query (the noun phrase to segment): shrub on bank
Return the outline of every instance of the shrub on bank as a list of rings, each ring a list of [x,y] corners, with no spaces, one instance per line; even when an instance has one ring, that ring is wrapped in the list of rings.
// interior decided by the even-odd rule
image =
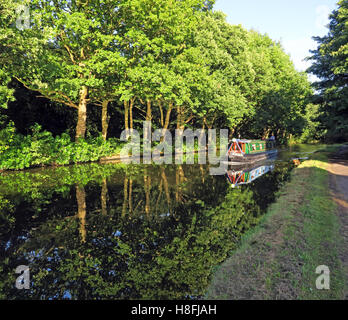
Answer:
[[[16,170],[39,166],[50,165],[64,165],[85,162],[96,161],[102,157],[106,156],[110,156],[120,151],[122,147],[121,143],[116,139],[109,139],[105,142],[102,137],[83,139],[78,142],[72,142],[70,137],[67,133],[54,137],[51,132],[41,130],[41,126],[37,124],[32,127],[32,134],[26,136],[16,133],[12,122],[6,128],[0,131],[0,170],[6,170],[11,169]]]

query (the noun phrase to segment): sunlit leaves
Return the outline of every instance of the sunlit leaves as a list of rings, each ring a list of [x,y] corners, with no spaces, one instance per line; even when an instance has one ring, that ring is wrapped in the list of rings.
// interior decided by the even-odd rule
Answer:
[[[309,59],[313,61],[312,66],[307,71],[315,75],[320,79],[314,85],[318,91],[319,95],[318,99],[321,103],[323,115],[320,119],[325,125],[327,129],[326,138],[333,140],[343,140],[348,137],[348,124],[347,120],[348,102],[348,90],[347,88],[348,78],[348,6],[347,1],[342,0],[338,2],[338,7],[330,16],[329,32],[326,36],[313,38],[318,42],[318,48],[311,52],[314,54]]]

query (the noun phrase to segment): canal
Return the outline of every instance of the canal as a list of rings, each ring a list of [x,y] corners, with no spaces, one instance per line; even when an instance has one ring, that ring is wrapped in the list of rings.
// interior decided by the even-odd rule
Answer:
[[[271,203],[275,201],[276,193],[289,178],[293,165],[290,160],[294,157],[307,157],[322,146],[299,146],[280,150],[277,159],[248,167],[228,170],[224,176],[210,176],[209,165],[160,165],[91,164],[0,173],[0,299],[198,299],[203,297],[209,284],[215,267],[222,263],[236,247],[242,235],[256,225]],[[20,290],[16,288],[16,268],[21,265],[29,268],[29,289]]]

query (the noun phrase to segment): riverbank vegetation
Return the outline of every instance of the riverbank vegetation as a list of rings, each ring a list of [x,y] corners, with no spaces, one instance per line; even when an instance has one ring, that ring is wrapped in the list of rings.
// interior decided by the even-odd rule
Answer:
[[[15,127],[10,125],[0,134],[8,136],[4,138],[11,143],[0,145],[3,150],[0,154],[0,162],[2,170],[15,170],[48,165],[58,166],[86,162],[96,161],[103,157],[109,156],[120,152],[122,144],[117,140],[113,138],[105,141],[100,137],[84,139],[77,143],[71,142],[70,136],[66,133],[53,137],[51,132],[47,131],[42,131],[38,124],[32,127],[32,134],[24,136],[15,132]]]
[[[345,289],[345,273],[339,254],[342,250],[343,242],[340,233],[340,225],[336,211],[336,205],[331,197],[329,185],[328,155],[338,148],[333,146],[313,155],[311,159],[300,164],[291,174],[291,180],[280,190],[277,201],[270,206],[258,226],[243,236],[240,246],[233,253],[229,259],[217,270],[207,295],[207,299],[302,299],[306,300],[321,299],[344,299]],[[316,285],[316,280],[319,276],[316,272],[316,268],[323,265],[328,266],[330,271],[330,290],[317,290]]]
[[[16,127],[15,134],[30,135],[30,128],[37,123],[46,131],[51,132],[53,137],[60,136],[65,132],[77,143],[86,138],[118,138],[123,129],[136,129],[142,132],[142,120],[150,121],[154,129],[192,129],[229,128],[231,137],[239,135],[246,138],[266,138],[273,133],[280,143],[286,143],[290,137],[311,136],[317,129],[315,122],[312,118],[314,110],[310,103],[313,92],[305,73],[298,72],[280,44],[260,33],[227,23],[225,14],[213,10],[214,1],[192,0],[182,2],[141,0],[123,1],[89,1],[87,6],[79,1],[25,1],[30,13],[29,28],[24,27],[18,28],[17,1],[10,0],[0,6],[1,15],[0,30],[1,37],[0,76],[1,127],[6,131],[11,120]],[[6,145],[2,159],[8,159],[16,145],[2,137],[1,145]],[[0,168],[7,168],[9,162],[4,160],[0,164]],[[117,154],[117,148],[112,141],[113,152]],[[84,158],[90,160],[96,157],[92,155]],[[43,157],[42,164],[48,163]]]

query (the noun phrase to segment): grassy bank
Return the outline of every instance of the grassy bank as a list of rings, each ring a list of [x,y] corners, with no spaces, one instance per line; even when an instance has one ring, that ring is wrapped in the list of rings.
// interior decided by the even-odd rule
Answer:
[[[331,198],[329,189],[328,156],[336,147],[334,146],[313,155],[311,159],[300,164],[292,173],[291,180],[281,191],[278,199],[270,208],[259,225],[244,236],[239,247],[225,263],[217,269],[206,296],[210,299],[343,299],[345,276],[338,255],[341,249],[342,241],[339,232],[339,221],[336,214],[336,206]],[[319,275],[314,272],[319,265],[327,265],[330,270],[330,290],[316,290],[316,280]]]

